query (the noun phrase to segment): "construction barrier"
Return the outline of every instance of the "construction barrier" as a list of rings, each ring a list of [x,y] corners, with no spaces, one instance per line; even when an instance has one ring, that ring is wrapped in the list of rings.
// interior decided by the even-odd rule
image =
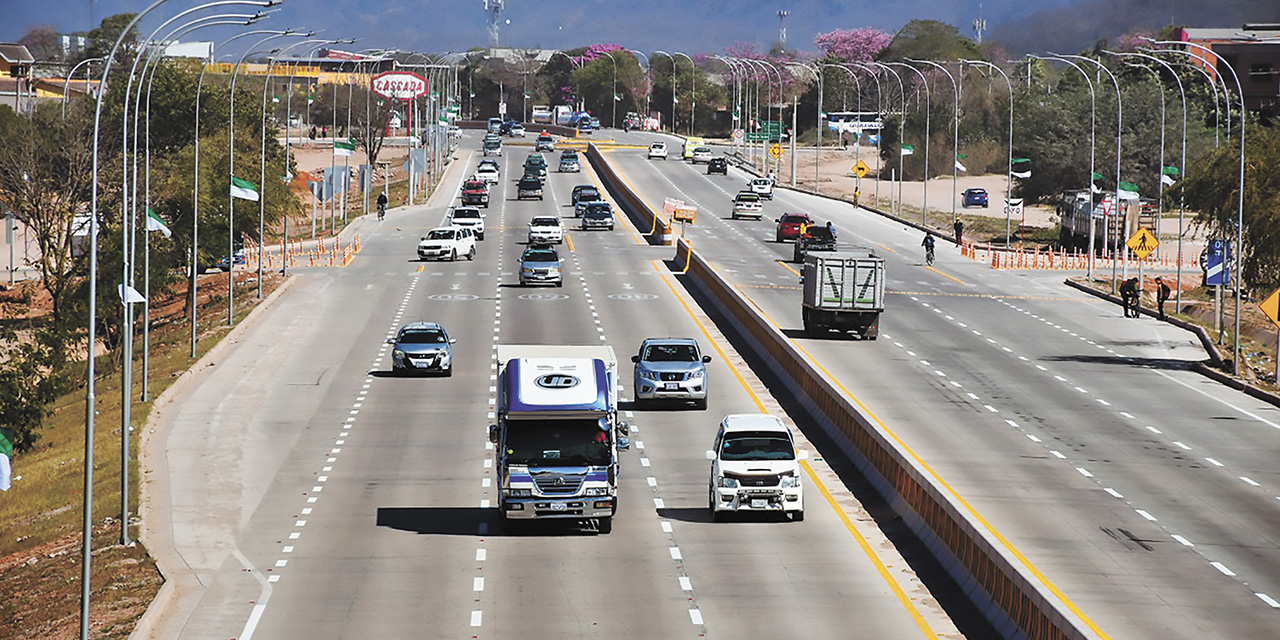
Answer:
[[[920,537],[1004,637],[1040,640],[1083,640],[1104,637],[1099,629],[1045,581],[1038,579],[1020,555],[997,538],[966,505],[942,487],[941,481],[861,411],[798,347],[764,316],[682,238],[676,244],[676,266],[687,274],[718,306],[742,335],[752,342],[774,372],[836,441],[916,534]]]
[[[960,247],[961,255],[976,261],[989,264],[994,269],[1051,270],[1087,270],[1089,266],[1088,253],[1078,251],[1068,252],[1038,249],[1022,250],[981,245],[965,242]],[[1140,261],[1132,257],[1128,261],[1130,266],[1136,266],[1141,262],[1145,267],[1168,270],[1175,270],[1178,266],[1176,255],[1152,255],[1145,260]],[[1094,269],[1110,269],[1114,265],[1122,269],[1125,263],[1124,259],[1114,259],[1110,257],[1094,257],[1093,264]],[[1194,260],[1184,260],[1182,268],[1186,270],[1200,270],[1199,264]]]

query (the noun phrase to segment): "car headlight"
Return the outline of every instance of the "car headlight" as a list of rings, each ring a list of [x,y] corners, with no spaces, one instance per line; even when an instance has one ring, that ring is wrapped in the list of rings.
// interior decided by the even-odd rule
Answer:
[[[789,474],[781,476],[780,481],[781,479],[780,486],[783,488],[794,488],[800,486],[800,480],[798,476]]]
[[[403,359],[405,355],[404,351],[400,349],[393,349],[393,358]]]
[[[593,497],[604,496],[608,495],[608,487],[590,487],[585,489],[585,496]]]
[[[552,275],[559,275],[561,271],[561,267],[552,267],[547,271]]]
[[[508,497],[529,497],[532,495],[530,489],[504,489],[504,494]]]
[[[717,480],[717,486],[724,488],[728,488],[735,489],[739,487],[739,483],[737,478],[725,477],[719,477]]]
[[[695,371],[687,372],[686,379],[691,380],[701,380],[704,376],[704,371],[700,370]]]
[[[643,368],[638,368],[636,372],[639,376],[646,379],[655,380],[658,378],[656,373]]]
[[[532,274],[534,270],[532,268],[524,267],[520,270],[522,274],[528,275]]]

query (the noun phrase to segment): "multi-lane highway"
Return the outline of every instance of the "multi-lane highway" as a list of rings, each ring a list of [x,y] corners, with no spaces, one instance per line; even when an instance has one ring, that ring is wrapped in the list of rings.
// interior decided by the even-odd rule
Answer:
[[[1151,319],[1126,319],[1115,308],[1062,285],[1063,272],[997,271],[959,256],[954,246],[940,245],[935,266],[923,266],[922,232],[842,203],[779,189],[760,222],[728,220],[731,196],[745,186],[748,174],[732,168],[727,176],[708,176],[701,165],[646,160],[642,151],[614,150],[605,154],[645,200],[660,211],[663,197],[676,197],[699,207],[697,223],[686,231],[692,245],[889,431],[902,440],[965,507],[1043,587],[1091,622],[1097,634],[1117,638],[1268,638],[1280,624],[1280,553],[1276,547],[1280,521],[1280,479],[1274,457],[1280,440],[1280,410],[1190,372],[1187,363],[1206,358],[1192,335]],[[785,211],[803,211],[837,226],[841,247],[872,251],[888,260],[888,300],[878,341],[807,338],[801,330],[799,288],[790,244],[775,244],[773,219]],[[653,138],[635,134],[637,144]]]
[[[437,196],[421,207],[391,211],[384,222],[361,220],[362,250],[346,269],[299,269],[291,286],[239,330],[230,346],[164,411],[154,441],[161,463],[152,474],[148,516],[159,531],[152,547],[166,547],[178,594],[155,624],[160,636],[189,638],[699,638],[823,638],[847,635],[883,639],[961,637],[955,624],[820,455],[809,461],[805,521],[755,517],[714,524],[705,508],[709,467],[704,457],[720,417],[733,412],[785,412],[663,264],[672,249],[646,246],[627,222],[610,231],[579,232],[567,200],[573,185],[594,180],[590,174],[549,174],[544,201],[515,201],[514,180],[529,149],[508,146],[487,218],[488,232],[474,261],[420,263],[413,252],[419,235],[442,220],[460,182],[477,161],[478,138],[467,137]],[[493,421],[497,344],[608,344],[622,360],[621,397],[630,400],[630,354],[649,336],[693,336],[711,356],[709,408],[624,409],[634,444],[623,456],[618,515],[609,536],[570,526],[538,527],[512,535],[498,515],[487,425]],[[418,320],[440,321],[456,339],[453,377],[393,377],[387,338],[400,324]],[[567,269],[564,288],[520,288],[515,274],[529,218],[558,211],[570,232],[561,250]],[[768,250],[721,229],[746,249],[740,255],[780,287],[793,281]],[[674,161],[661,174],[644,165],[639,182],[661,179],[702,186],[701,179]],[[790,415],[805,447],[816,451],[803,433],[808,419]],[[906,363],[905,348],[892,357]]]

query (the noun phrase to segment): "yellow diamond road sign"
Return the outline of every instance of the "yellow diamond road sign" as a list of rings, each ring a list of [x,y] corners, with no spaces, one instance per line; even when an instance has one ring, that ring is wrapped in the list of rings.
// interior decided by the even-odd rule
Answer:
[[[782,149],[781,145],[777,143],[774,143],[769,146],[768,151],[771,157],[776,159],[780,157],[782,153]]]
[[[863,161],[859,160],[859,161],[852,169],[856,176],[860,179],[865,177],[869,171],[869,166]]]
[[[1280,289],[1277,289],[1260,304],[1260,308],[1269,319],[1280,328]]]
[[[1144,259],[1158,246],[1159,242],[1146,228],[1140,228],[1136,233],[1127,240],[1126,244],[1139,260]]]

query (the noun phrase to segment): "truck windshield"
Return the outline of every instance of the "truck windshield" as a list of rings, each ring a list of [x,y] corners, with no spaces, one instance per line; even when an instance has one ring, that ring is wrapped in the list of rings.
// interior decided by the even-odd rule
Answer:
[[[611,463],[610,433],[599,428],[597,419],[584,420],[524,420],[507,422],[507,432],[505,442],[506,457],[509,464],[537,466],[605,466]]]
[[[696,348],[689,344],[674,344],[672,345],[651,345],[647,347],[642,359],[651,362],[699,362],[699,355]]]
[[[779,433],[742,432],[727,434],[720,450],[720,459],[726,461],[781,460],[794,460],[794,447],[786,435]]]

